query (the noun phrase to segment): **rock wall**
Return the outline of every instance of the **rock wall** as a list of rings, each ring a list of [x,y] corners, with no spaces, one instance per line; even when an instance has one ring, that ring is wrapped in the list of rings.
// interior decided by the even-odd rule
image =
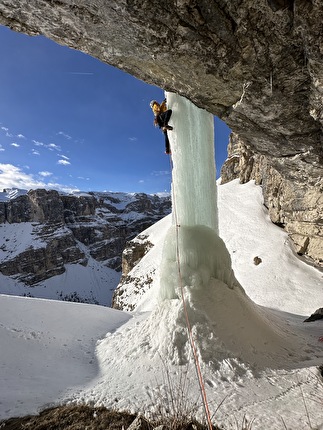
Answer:
[[[154,245],[149,239],[149,236],[142,233],[128,243],[122,254],[122,275],[119,283],[113,294],[112,302],[111,306],[116,309],[128,311],[134,310],[134,305],[129,302],[129,295],[133,294],[138,298],[143,296],[151,287],[155,273],[155,267],[148,267],[143,277],[141,270],[139,273],[131,272],[134,267],[135,267]]]
[[[272,160],[263,155],[255,154],[236,133],[231,133],[228,149],[228,158],[221,169],[221,182],[225,183],[239,177],[241,184],[253,179],[257,184],[262,185],[264,197],[264,203],[268,209],[271,220],[276,224],[284,227],[289,234],[296,252],[300,255],[304,255],[310,258],[316,264],[323,267],[323,191],[319,184],[313,185],[300,181],[296,178],[289,180],[280,173],[280,169],[274,167],[280,162],[288,169],[288,161],[281,159]],[[301,177],[303,172],[299,172]]]
[[[6,276],[14,276],[17,280],[21,281],[25,284],[31,286],[43,280],[65,272],[65,264],[87,264],[87,259],[83,251],[77,245],[72,233],[67,229],[63,229],[61,225],[45,225],[39,230],[37,230],[37,239],[43,239],[43,246],[30,246],[12,258],[8,254],[8,258],[3,259],[0,265],[0,273]],[[6,251],[6,247],[2,246],[2,251]],[[58,228],[60,235],[57,234]]]

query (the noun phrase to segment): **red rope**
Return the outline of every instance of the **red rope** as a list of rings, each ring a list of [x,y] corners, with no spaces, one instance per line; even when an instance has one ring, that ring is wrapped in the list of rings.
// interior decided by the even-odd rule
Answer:
[[[209,430],[213,429],[206,391],[198,356],[192,331],[191,326],[188,315],[187,308],[185,300],[184,291],[183,280],[181,270],[180,256],[179,247],[179,232],[180,226],[178,223],[175,193],[175,188],[173,183],[173,205],[175,222],[176,230],[176,253],[178,272],[178,276],[185,318],[188,334],[192,351],[194,358],[195,366],[200,389],[202,400],[204,406],[205,414]],[[170,159],[171,173],[173,169],[173,165],[171,156],[170,154]]]

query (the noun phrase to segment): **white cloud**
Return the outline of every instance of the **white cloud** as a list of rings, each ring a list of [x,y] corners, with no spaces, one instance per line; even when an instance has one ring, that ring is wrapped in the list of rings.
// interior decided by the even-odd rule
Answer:
[[[18,138],[22,138],[25,139],[25,136],[22,134],[18,134],[17,136]]]
[[[67,139],[72,139],[72,137],[71,136],[67,134],[62,131],[58,132],[57,134],[62,136],[66,138]]]
[[[20,168],[10,164],[0,164],[0,189],[10,188],[31,189],[42,188],[51,189],[55,189],[69,193],[72,192],[78,191],[80,190],[73,186],[68,186],[60,184],[54,183],[47,183],[40,181],[34,179],[33,175],[29,175],[23,172]]]
[[[1,129],[7,132],[8,132],[9,129],[6,127],[2,126]]]
[[[132,141],[137,141],[138,140],[137,137],[129,137],[129,140]]]
[[[61,151],[61,150],[60,146],[57,145],[53,143],[50,144],[46,145],[45,145],[48,149],[53,150]]]
[[[38,151],[34,149],[32,149],[32,154],[35,155],[40,155],[39,151]]]
[[[72,164],[68,161],[64,159],[59,159],[61,160],[58,160],[57,164],[62,165],[68,165]]]
[[[65,156],[66,155],[61,155],[59,154],[58,156],[65,159],[65,160],[69,160],[69,157]]]
[[[52,172],[45,171],[41,171],[39,172],[38,172],[40,176],[47,177],[52,175]]]
[[[17,148],[21,146],[20,145],[16,143],[13,143],[10,145]]]
[[[6,137],[8,137],[12,138],[14,136],[12,134],[7,131],[6,133]]]
[[[5,151],[5,150],[0,143],[0,151]]]
[[[40,141],[34,140],[32,140],[35,146],[39,146],[45,147],[52,151],[56,150],[57,152],[61,151],[61,147],[60,146],[53,143],[47,144],[44,143]]]
[[[31,141],[37,146],[44,146],[44,143],[39,141],[33,140]]]
[[[153,171],[151,174],[151,175],[156,176],[165,176],[170,174],[171,173],[167,170],[162,170],[160,171]]]
[[[142,180],[139,180],[139,183],[144,183],[146,181]]]
[[[45,184],[43,182],[35,180],[32,175],[28,175],[15,166],[10,164],[0,164],[0,189],[7,188],[18,188],[27,189],[40,187],[44,187]]]
[[[72,185],[68,186],[69,185],[65,185],[54,183],[48,183],[46,187],[48,189],[56,189],[63,192],[67,193],[71,193],[78,192],[81,190]]]

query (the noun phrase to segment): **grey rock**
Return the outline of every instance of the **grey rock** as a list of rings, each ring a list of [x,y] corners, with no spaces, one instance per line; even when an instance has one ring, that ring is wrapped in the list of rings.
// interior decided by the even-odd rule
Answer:
[[[126,277],[133,268],[142,258],[154,245],[146,239],[148,238],[143,235],[139,235],[138,238],[127,243],[125,248],[122,254],[122,277]]]
[[[37,238],[42,240],[42,246],[35,247],[31,246],[18,254],[14,257],[10,259],[10,254],[0,262],[0,271],[3,275],[10,276],[14,276],[27,285],[33,285],[47,278],[64,273],[65,269],[64,265],[68,263],[74,263],[86,264],[85,254],[76,246],[75,241],[71,232],[57,225],[51,226],[52,233],[49,233],[49,226],[46,224],[37,229]],[[61,230],[59,236],[57,234],[57,229]]]
[[[304,322],[312,322],[318,320],[323,319],[323,308],[320,308],[318,309],[306,319],[305,318]]]
[[[130,290],[138,297],[143,296],[147,290],[149,290],[153,281],[154,269],[147,270],[143,278],[142,273],[138,276],[132,272],[131,274],[132,269],[137,265],[144,256],[153,246],[153,245],[144,234],[140,234],[135,238],[127,243],[122,255],[122,275],[119,283],[113,294],[112,303],[113,308],[121,310],[132,311],[134,308],[133,304],[129,303],[128,294]]]
[[[150,430],[151,428],[151,426],[149,422],[143,417],[139,415],[138,415],[128,428],[127,430]]]
[[[253,260],[255,265],[260,265],[258,264],[262,263],[262,259],[260,257],[256,256]]]

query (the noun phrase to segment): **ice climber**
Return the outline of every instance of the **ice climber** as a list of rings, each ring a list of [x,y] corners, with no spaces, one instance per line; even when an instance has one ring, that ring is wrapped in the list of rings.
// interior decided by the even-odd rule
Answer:
[[[165,153],[167,154],[171,154],[170,145],[170,144],[167,133],[168,130],[173,130],[173,127],[169,126],[168,123],[172,114],[172,110],[171,109],[167,109],[166,103],[166,99],[165,98],[161,104],[154,100],[150,102],[150,106],[153,112],[155,117],[154,121],[154,125],[159,127],[163,132],[165,137]]]

